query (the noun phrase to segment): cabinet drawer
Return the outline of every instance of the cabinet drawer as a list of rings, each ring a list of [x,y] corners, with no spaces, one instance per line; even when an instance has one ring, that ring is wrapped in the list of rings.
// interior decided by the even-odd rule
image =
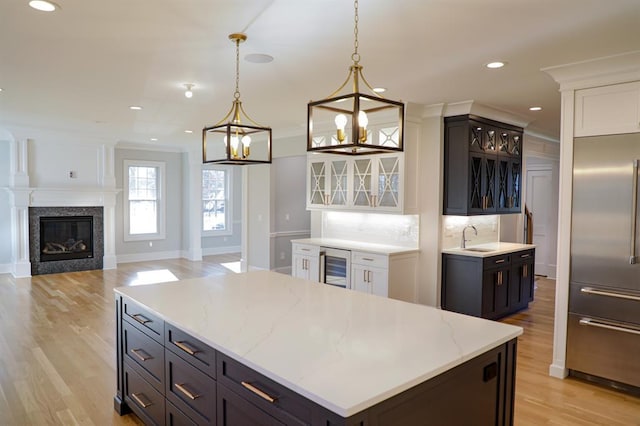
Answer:
[[[227,387],[239,395],[287,424],[312,424],[314,403],[270,379],[219,352],[218,357],[218,383]]]
[[[315,245],[294,243],[292,244],[293,254],[306,255],[314,255],[319,256],[320,247]]]
[[[146,424],[161,425],[164,423],[165,413],[165,400],[162,394],[157,391],[147,382],[129,365],[127,360],[124,361],[124,390],[125,400],[128,405]]]
[[[513,263],[520,262],[525,262],[534,258],[535,252],[534,248],[529,250],[526,250],[515,252],[510,255],[512,256],[511,260]]]
[[[497,267],[501,267],[509,265],[511,262],[512,253],[506,254],[484,258],[483,263],[483,268],[486,269]]]
[[[217,423],[219,426],[254,425],[263,425],[267,426],[276,425],[284,425],[284,424],[266,413],[222,385],[218,385],[218,408],[217,406],[218,416]]]
[[[185,414],[176,407],[170,401],[166,401],[166,417],[165,426],[198,426],[198,424],[192,420]]]
[[[388,256],[379,254],[375,254],[364,252],[360,252],[352,251],[351,256],[351,260],[352,264],[357,264],[367,266],[378,267],[388,269],[389,260]]]
[[[166,381],[165,394],[168,400],[190,417],[198,423],[209,424],[215,424],[216,390],[216,382],[210,377],[170,351],[165,351],[166,369]]]
[[[157,388],[161,393],[164,389],[164,347],[143,333],[127,322],[123,322],[123,348],[126,358],[131,364],[140,366],[142,370],[147,373],[145,379]]]
[[[586,284],[570,283],[569,312],[573,313],[602,318],[609,318],[618,321],[632,323],[640,325],[640,293],[636,292],[609,289],[605,287],[598,287]]]
[[[123,298],[123,318],[140,330],[144,332],[162,344],[164,333],[164,321],[147,309],[142,307],[126,298]]]
[[[199,340],[167,323],[166,328],[166,340],[165,347],[173,352],[192,365],[214,378],[216,377],[215,354],[215,350]]]
[[[567,334],[567,368],[602,378],[640,387],[640,365],[637,361],[637,356],[640,352],[640,327],[620,324],[607,320],[602,321],[582,315],[574,314],[569,314]]]

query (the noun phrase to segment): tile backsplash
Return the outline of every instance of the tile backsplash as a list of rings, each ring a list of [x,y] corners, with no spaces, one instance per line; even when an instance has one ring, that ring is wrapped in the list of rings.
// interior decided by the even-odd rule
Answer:
[[[419,239],[419,217],[415,215],[378,214],[366,213],[328,211],[322,213],[322,237],[357,241],[378,244],[385,244],[411,248],[417,248]]]
[[[478,232],[477,237],[471,229],[466,232],[467,240],[467,246],[472,246],[485,243],[495,242],[499,242],[499,226],[498,222],[499,216],[495,215],[477,216],[443,216],[442,227],[442,249],[447,249],[460,247],[462,231],[467,225],[474,225]]]

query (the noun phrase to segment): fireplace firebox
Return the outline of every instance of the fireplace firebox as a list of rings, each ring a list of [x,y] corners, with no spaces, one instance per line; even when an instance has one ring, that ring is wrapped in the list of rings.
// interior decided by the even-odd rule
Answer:
[[[93,216],[58,216],[50,217],[40,216],[40,261],[44,262],[77,259],[84,259],[93,258]]]

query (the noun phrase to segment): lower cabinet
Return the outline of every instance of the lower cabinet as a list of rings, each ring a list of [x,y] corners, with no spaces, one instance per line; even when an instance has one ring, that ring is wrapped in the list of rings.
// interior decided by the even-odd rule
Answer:
[[[530,249],[489,257],[478,257],[443,253],[441,305],[443,309],[488,319],[497,319],[523,309],[527,307],[529,302],[533,301],[534,293],[534,275],[535,249]]]
[[[215,425],[224,426],[289,425],[356,426],[370,425],[389,426],[415,424],[469,424],[470,420],[475,425],[512,425],[517,341],[513,339],[458,366],[348,417],[342,417],[294,391],[201,342],[182,330],[154,316],[154,329],[164,328],[164,351],[158,351],[157,339],[132,326],[132,319],[123,314],[123,297],[116,296],[118,350],[117,355],[118,388],[114,401],[116,412],[123,414],[133,411],[146,425]],[[151,318],[152,313],[126,299],[127,304],[134,307],[145,318]],[[158,370],[159,360],[165,368]]]
[[[307,244],[292,243],[292,276],[303,279],[314,281],[320,281],[320,250],[319,246]]]

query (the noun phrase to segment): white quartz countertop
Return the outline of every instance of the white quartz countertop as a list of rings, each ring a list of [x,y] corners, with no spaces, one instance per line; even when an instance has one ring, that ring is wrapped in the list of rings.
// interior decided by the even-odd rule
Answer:
[[[397,254],[418,252],[419,248],[410,248],[399,246],[382,244],[368,243],[349,240],[345,240],[330,238],[308,238],[304,239],[299,239],[291,240],[292,243],[298,243],[315,245],[325,247],[349,250],[354,250],[387,255]]]
[[[455,248],[441,250],[443,253],[479,257],[487,257],[505,254],[518,251],[530,249],[534,249],[536,245],[530,244],[511,243],[503,242],[491,242],[493,243],[488,243],[476,245],[467,245],[466,250],[459,247]],[[475,250],[481,250],[479,251],[473,251]]]
[[[116,288],[115,292],[136,301],[167,321],[220,351],[341,416],[348,417],[450,369],[522,334],[522,328],[425,306],[380,297],[320,284],[269,271],[255,271],[246,273],[186,280],[167,283]]]

